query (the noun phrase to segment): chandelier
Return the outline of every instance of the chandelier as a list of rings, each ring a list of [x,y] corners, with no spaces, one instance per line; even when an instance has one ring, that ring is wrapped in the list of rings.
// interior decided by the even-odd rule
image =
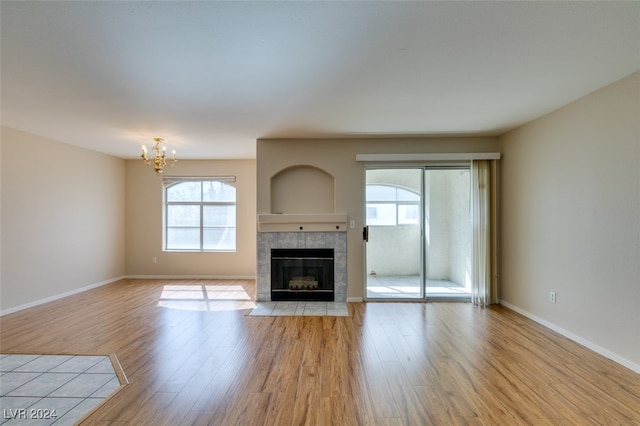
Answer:
[[[171,167],[177,162],[175,149],[172,152],[172,158],[169,163],[166,156],[166,146],[160,146],[164,142],[164,138],[157,137],[153,139],[156,143],[154,148],[155,152],[155,157],[150,159],[147,155],[147,149],[145,145],[142,146],[142,152],[141,157],[146,165],[152,166],[157,174],[159,175],[163,173],[164,169],[167,165]]]

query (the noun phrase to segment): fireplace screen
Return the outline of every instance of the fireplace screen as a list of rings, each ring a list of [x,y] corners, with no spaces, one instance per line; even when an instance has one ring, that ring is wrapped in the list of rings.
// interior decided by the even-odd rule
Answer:
[[[271,249],[271,300],[276,301],[295,300],[302,301],[306,300],[329,301],[334,301],[334,249]]]

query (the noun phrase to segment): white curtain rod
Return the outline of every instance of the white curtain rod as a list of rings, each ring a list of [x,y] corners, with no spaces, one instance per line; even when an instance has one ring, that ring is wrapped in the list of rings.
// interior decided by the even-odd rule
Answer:
[[[458,161],[481,160],[499,160],[501,155],[499,152],[488,152],[484,153],[425,153],[403,154],[356,154],[356,162],[392,162],[415,161]]]
[[[209,181],[232,182],[236,182],[236,176],[217,176],[213,175],[211,176],[162,176],[163,181],[167,183],[171,183],[193,181]]]

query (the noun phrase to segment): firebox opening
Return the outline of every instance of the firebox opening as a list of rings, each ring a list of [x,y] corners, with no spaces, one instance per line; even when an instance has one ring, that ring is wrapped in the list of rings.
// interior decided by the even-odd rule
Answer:
[[[271,301],[334,301],[334,249],[271,249]]]

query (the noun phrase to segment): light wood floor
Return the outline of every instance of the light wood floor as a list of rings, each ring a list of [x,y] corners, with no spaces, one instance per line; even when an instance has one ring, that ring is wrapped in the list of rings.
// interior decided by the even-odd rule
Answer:
[[[373,303],[349,304],[350,317],[247,317],[247,298],[254,297],[254,281],[188,281],[126,280],[0,318],[0,351],[8,353],[45,353],[116,354],[130,383],[87,418],[84,424],[163,425],[200,424],[233,425],[439,425],[461,424],[516,425],[640,424],[640,376],[503,307],[479,308],[463,303]]]

